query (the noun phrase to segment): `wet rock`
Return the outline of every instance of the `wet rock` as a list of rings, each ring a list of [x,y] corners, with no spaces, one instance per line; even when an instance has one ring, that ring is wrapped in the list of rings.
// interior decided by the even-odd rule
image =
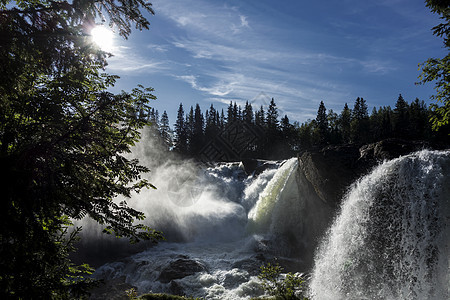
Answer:
[[[351,184],[360,177],[368,173],[371,169],[382,161],[391,159],[430,147],[426,142],[418,141],[409,141],[398,139],[387,139],[379,142],[361,146],[352,144],[348,145],[327,146],[321,149],[306,151],[299,157],[299,167],[313,187],[320,199],[329,205],[334,208],[338,207],[343,196]]]
[[[183,278],[187,276],[193,275],[198,272],[207,271],[206,267],[201,263],[197,261],[191,259],[185,258],[180,258],[171,262],[161,270],[158,280],[163,283],[168,283],[175,279],[179,279]]]
[[[392,159],[417,151],[430,147],[429,143],[421,141],[410,141],[399,139],[390,138],[376,143],[365,145],[360,148],[360,155],[361,159],[374,159],[379,161]]]
[[[265,263],[266,259],[263,254],[257,254],[251,258],[245,259],[235,262],[232,266],[232,268],[235,268],[247,271],[249,275],[255,276],[259,274],[260,272],[260,267]]]
[[[170,285],[169,286],[169,290],[171,294],[180,296],[184,296],[185,294],[183,288],[179,283],[175,281],[171,281]]]
[[[242,159],[241,162],[243,166],[243,168],[247,176],[251,175],[256,176],[257,176],[265,171],[265,170],[273,168],[277,168],[278,165],[277,162],[271,161],[252,159]]]
[[[359,147],[352,145],[344,145],[342,146],[329,146],[317,151],[308,151],[303,153],[299,158],[299,167],[308,181],[310,182],[316,193],[322,201],[333,207],[337,207],[343,195],[348,187],[352,183],[359,177],[370,169],[375,163],[375,161],[360,159]]]
[[[242,159],[242,163],[246,174],[249,175],[253,174],[253,173],[258,166],[258,160],[249,158],[247,159]]]
[[[130,299],[126,293],[126,291],[132,289],[132,288],[136,289],[137,288],[125,282],[125,276],[105,281],[99,284],[99,286],[91,290],[91,294],[88,300],[101,300],[105,299],[118,300],[125,300]]]

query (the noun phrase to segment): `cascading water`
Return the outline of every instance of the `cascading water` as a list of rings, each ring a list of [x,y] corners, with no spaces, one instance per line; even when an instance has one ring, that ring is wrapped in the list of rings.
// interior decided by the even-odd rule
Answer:
[[[137,287],[140,293],[159,292],[182,294],[209,299],[246,299],[263,294],[257,279],[259,268],[270,255],[267,250],[268,242],[264,234],[270,231],[272,211],[281,203],[280,198],[296,168],[297,158],[281,162],[261,162],[260,174],[247,176],[242,166],[238,163],[224,163],[205,169],[197,168],[194,164],[170,162],[154,170],[149,180],[158,187],[158,190],[145,191],[129,201],[130,205],[146,213],[150,227],[163,231],[168,241],[161,243],[142,252],[112,263],[105,264],[97,269],[95,277],[109,280],[121,278],[126,282]]]
[[[310,298],[320,300],[335,299],[449,299],[450,277],[450,152],[423,151],[387,162],[378,167],[370,174],[364,177],[355,184],[344,199],[340,212],[317,254],[310,284]]]
[[[131,255],[126,241],[104,238],[93,225],[85,220],[78,224],[84,227],[83,245],[88,255],[94,254],[100,257],[95,277],[114,282],[119,279],[138,288],[139,293],[162,292],[214,299],[247,299],[263,294],[257,278],[260,266],[274,257],[281,259],[289,271],[308,271],[314,265],[309,286],[311,300],[338,299],[449,299],[450,179],[450,152],[436,152],[424,151],[385,163],[354,184],[343,201],[340,213],[314,257],[314,252],[333,216],[333,208],[319,197],[316,189],[306,177],[295,158],[282,162],[261,162],[254,175],[247,175],[241,163],[224,163],[208,168],[200,168],[194,163],[167,159],[148,152],[149,144],[144,145],[133,152],[152,169],[149,179],[159,189],[144,191],[128,200],[130,205],[146,214],[146,225],[163,232],[167,240],[155,246],[145,244]],[[145,157],[168,161],[160,166],[151,166]],[[118,250],[110,257],[111,250]]]
[[[267,233],[272,221],[272,213],[280,197],[280,196],[293,172],[295,172],[297,164],[297,160],[293,158],[284,163],[277,171],[276,174],[258,197],[258,200],[248,214],[250,222],[249,223],[250,230],[257,232]]]

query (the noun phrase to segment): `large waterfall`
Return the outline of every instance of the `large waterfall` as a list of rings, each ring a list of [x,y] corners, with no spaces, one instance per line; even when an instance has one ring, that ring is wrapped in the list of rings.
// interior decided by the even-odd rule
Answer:
[[[249,299],[263,294],[257,278],[260,266],[276,257],[290,271],[312,272],[308,283],[310,298],[315,300],[342,299],[449,299],[450,273],[450,152],[422,151],[383,163],[350,187],[336,216],[331,207],[322,201],[299,167],[297,157],[282,162],[261,161],[253,174],[246,174],[241,163],[223,163],[207,168],[188,162],[170,161],[152,170],[150,181],[159,189],[146,191],[130,199],[129,204],[147,214],[147,225],[162,231],[168,240],[154,246],[143,247],[140,252],[111,260],[97,269],[95,277],[109,280],[119,279],[138,288],[138,293],[159,292],[181,294],[208,299]],[[115,240],[107,240],[107,247],[98,253],[104,257],[112,249],[121,249]],[[103,243],[97,235],[93,240],[97,246]]]
[[[384,163],[354,184],[344,200],[340,212],[318,252],[310,285],[311,297],[318,300],[337,299],[449,299],[450,278],[449,251],[450,233],[450,152],[440,152],[422,151],[417,153],[403,157]]]

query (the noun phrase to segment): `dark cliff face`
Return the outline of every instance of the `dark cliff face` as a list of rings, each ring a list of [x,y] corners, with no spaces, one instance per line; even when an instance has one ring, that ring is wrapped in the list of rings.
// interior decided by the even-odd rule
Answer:
[[[355,145],[351,145],[329,146],[319,150],[310,151],[306,151],[299,156],[299,167],[313,187],[320,199],[333,208],[339,207],[342,197],[353,182],[370,171],[374,167],[384,160],[388,160],[417,151],[428,148],[433,148],[425,142],[416,142],[397,139],[388,139],[375,143],[361,146]]]

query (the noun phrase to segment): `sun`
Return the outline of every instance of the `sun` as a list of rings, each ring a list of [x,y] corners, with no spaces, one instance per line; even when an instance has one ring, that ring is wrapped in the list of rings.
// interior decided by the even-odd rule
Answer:
[[[113,47],[113,41],[114,39],[113,32],[104,26],[95,26],[91,31],[91,37],[93,42],[102,50],[107,52],[111,52]]]

